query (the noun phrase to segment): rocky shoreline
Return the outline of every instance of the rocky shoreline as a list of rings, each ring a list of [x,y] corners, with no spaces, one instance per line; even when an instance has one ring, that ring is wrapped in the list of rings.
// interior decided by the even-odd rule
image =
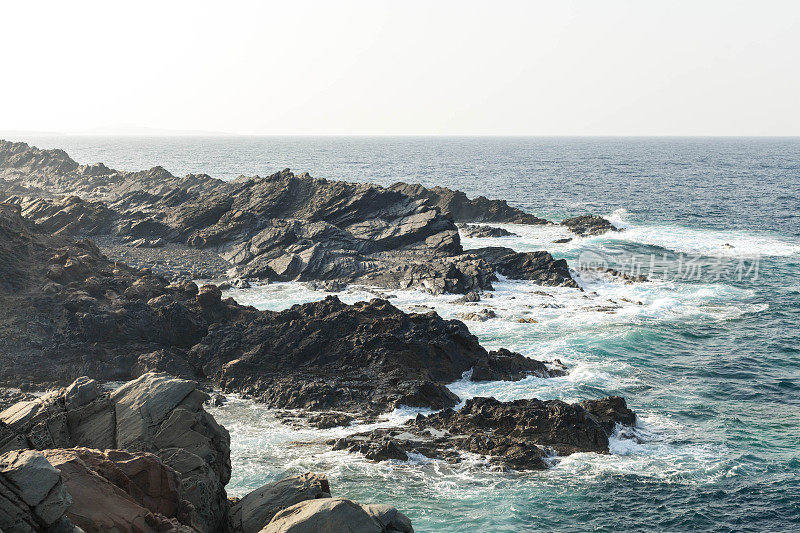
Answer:
[[[274,281],[338,280],[405,289],[421,287],[436,294],[490,289],[499,267],[488,257],[464,251],[456,223],[497,222],[537,225],[552,224],[508,205],[505,201],[480,198],[469,200],[464,192],[399,183],[387,188],[369,184],[330,181],[284,170],[264,178],[258,176],[226,182],[203,175],[173,176],[160,166],[143,172],[120,172],[101,165],[79,165],[61,150],[41,150],[23,143],[0,142],[0,201],[20,205],[22,216],[34,223],[41,232],[94,239],[109,256],[135,264],[154,259],[149,267],[171,277],[215,277],[225,269],[237,276]],[[551,274],[562,268],[550,259],[536,262],[536,272],[525,271],[526,279],[557,286],[572,278]],[[578,223],[563,223],[578,235],[597,234],[617,229],[601,217],[578,217]],[[166,249],[173,259],[156,260],[159,254],[119,249]]]
[[[621,397],[573,403],[473,398],[455,412],[461,400],[446,386],[460,379],[487,381],[558,377],[568,371],[558,361],[542,363],[506,349],[486,351],[462,321],[443,319],[434,312],[405,313],[381,297],[349,306],[334,296],[277,312],[261,311],[224,297],[216,284],[197,285],[192,278],[242,277],[260,281],[301,281],[336,292],[351,282],[391,289],[421,288],[434,294],[453,293],[472,303],[500,276],[545,285],[579,289],[566,263],[543,251],[521,253],[501,246],[464,250],[456,223],[552,224],[497,200],[467,198],[462,192],[401,183],[388,187],[321,180],[288,172],[224,182],[200,174],[177,178],[159,167],[143,172],[118,172],[101,165],[78,165],[61,150],[40,150],[21,143],[0,143],[0,380],[5,386],[56,389],[34,401],[24,392],[6,393],[0,426],[0,528],[5,531],[96,531],[113,528],[147,531],[308,531],[348,529],[355,531],[414,531],[409,520],[395,508],[334,498],[323,474],[291,477],[260,488],[236,502],[228,499],[224,488],[231,476],[230,437],[202,407],[210,399],[197,383],[243,394],[274,409],[298,409],[307,424],[318,427],[347,426],[355,421],[370,421],[403,405],[439,411],[399,427],[348,436],[330,443],[331,447],[363,454],[367,459],[406,461],[411,453],[453,462],[463,453],[478,454],[505,468],[530,471],[547,467],[550,457],[578,452],[608,453],[608,439],[619,425],[634,425],[635,417]],[[603,218],[588,216],[562,222],[579,236],[617,230]],[[468,226],[475,237],[506,235],[488,226]],[[41,488],[19,483],[20,477],[41,476]],[[101,382],[127,382],[109,393]]]

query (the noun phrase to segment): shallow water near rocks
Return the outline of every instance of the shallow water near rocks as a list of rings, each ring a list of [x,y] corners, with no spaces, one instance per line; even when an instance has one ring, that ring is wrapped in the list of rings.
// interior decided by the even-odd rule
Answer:
[[[473,455],[455,466],[416,457],[407,463],[376,463],[323,445],[327,438],[365,428],[301,429],[280,423],[274,412],[235,396],[212,412],[232,433],[233,476],[228,491],[237,496],[287,474],[315,471],[328,473],[334,494],[366,502],[391,503],[410,515],[417,531],[614,531],[631,530],[788,531],[800,529],[800,179],[800,139],[549,139],[299,138],[127,139],[56,138],[26,139],[42,147],[62,147],[79,162],[101,161],[126,171],[161,165],[174,173],[201,172],[228,179],[240,174],[267,174],[287,166],[320,177],[387,184],[400,180],[458,188],[470,194],[501,198],[536,215],[555,220],[588,212],[605,216],[626,231],[557,244],[551,241],[569,236],[562,228],[501,225],[520,237],[463,240],[466,248],[501,244],[521,251],[545,249],[569,262],[585,291],[534,286],[526,282],[500,280],[493,295],[473,305],[454,304],[455,295],[432,296],[418,291],[378,291],[403,310],[418,312],[434,310],[446,318],[490,308],[498,317],[482,322],[465,322],[487,348],[505,347],[544,361],[560,359],[571,369],[567,377],[488,383],[456,382],[449,386],[461,398],[488,394],[503,400],[532,397],[573,401],[620,393],[639,416],[639,428],[613,437],[610,455],[580,454],[555,459],[551,470],[529,473],[497,472]],[[266,309],[280,309],[327,296],[291,282],[225,292],[242,302]],[[580,269],[590,260],[618,268],[633,256],[652,282],[628,284],[600,273]],[[369,288],[351,287],[336,296],[349,303],[377,296]],[[399,424],[417,411],[401,408],[379,424]],[[699,277],[686,264],[693,259],[704,266]]]

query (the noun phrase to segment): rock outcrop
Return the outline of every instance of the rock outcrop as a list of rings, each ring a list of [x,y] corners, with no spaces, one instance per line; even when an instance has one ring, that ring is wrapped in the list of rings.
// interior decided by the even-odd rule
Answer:
[[[70,522],[87,532],[116,531],[135,531],[148,532],[177,531],[190,532],[197,531],[193,526],[196,520],[194,507],[182,497],[182,488],[179,476],[173,469],[165,465],[154,455],[147,453],[131,453],[119,450],[100,451],[82,448],[44,450],[43,454],[47,461],[59,471],[63,485],[73,501],[64,515]]]
[[[227,500],[224,488],[230,477],[229,435],[201,406],[210,397],[197,389],[196,383],[151,372],[108,393],[87,377],[76,380],[73,384],[32,401],[20,402],[0,414],[0,527],[4,531],[88,532],[127,531],[154,533],[167,531],[251,533],[260,531],[284,510],[305,501],[331,498],[331,490],[325,475],[307,473],[264,485],[232,504]],[[349,502],[362,511],[358,516],[348,515],[324,505],[318,508],[305,507],[301,524],[315,524],[313,531],[340,531],[341,523],[378,525],[377,531],[412,531],[409,520],[393,507],[384,505],[363,505]]]
[[[382,429],[333,440],[329,442],[335,449],[344,449],[361,453],[371,460],[406,460],[409,453],[418,453],[428,457],[460,462],[462,451],[485,456],[493,463],[516,470],[531,470],[547,468],[547,459],[555,455],[567,455],[578,452],[608,453],[608,439],[617,424],[633,426],[636,418],[622,397],[613,397],[570,404],[557,400],[542,401],[537,399],[502,402],[493,398],[476,397],[468,400],[463,408],[458,411],[447,409],[429,416],[421,415],[400,428]]]
[[[273,483],[269,483],[249,493],[233,505],[230,512],[232,524],[234,531],[244,533],[258,533],[267,525],[278,512],[304,501],[325,498],[331,498],[331,490],[326,476],[321,474],[307,473],[302,475],[288,477]]]
[[[49,463],[42,453],[31,450],[12,450],[0,455],[0,530],[10,532],[26,532],[55,531],[69,533],[78,533],[74,526],[64,515],[73,502],[61,479],[60,472]]]
[[[517,208],[510,207],[506,200],[490,200],[483,196],[469,200],[464,192],[437,186],[438,187],[427,188],[419,184],[410,184],[399,182],[390,187],[390,190],[396,191],[412,198],[421,200],[428,206],[436,208],[440,213],[456,222],[507,223],[538,225],[548,224],[547,220],[536,217]]]
[[[574,233],[580,236],[591,236],[600,235],[612,231],[619,231],[619,229],[611,224],[611,222],[604,218],[599,216],[589,215],[584,215],[566,219],[561,222],[561,225],[565,226]]]
[[[17,404],[0,413],[0,450],[21,449],[51,450],[60,448],[85,447],[101,450],[122,449],[132,452],[149,452],[158,457],[163,463],[177,472],[183,488],[183,495],[198,511],[198,529],[212,531],[224,526],[227,518],[227,499],[224,487],[230,478],[230,436],[201,406],[209,397],[198,389],[196,382],[177,379],[164,374],[149,373],[108,393],[102,391],[96,381],[82,377],[66,388],[54,391],[36,400]]]
[[[546,251],[522,252],[516,252],[510,248],[500,247],[487,247],[470,250],[471,253],[485,260],[494,266],[497,272],[507,278],[529,280],[541,285],[560,286],[577,288],[578,284],[571,276],[567,262],[563,259],[556,260]]]
[[[552,375],[544,364],[509,351],[487,352],[461,321],[443,319],[435,313],[407,314],[381,299],[347,305],[332,295],[321,301],[295,306],[283,312],[266,312],[245,323],[213,327],[205,339],[190,350],[188,359],[225,388],[246,392],[273,407],[381,413],[401,405],[439,409],[456,405],[459,399],[444,386],[461,378],[464,373],[473,369],[473,380],[514,380],[533,374],[545,377]]]
[[[493,238],[514,236],[518,236],[518,235],[502,228],[485,225],[467,224],[458,224],[459,231],[462,236],[468,238]]]
[[[406,314],[382,300],[348,306],[334,298],[293,308],[280,313],[260,311],[223,298],[219,287],[188,282],[171,284],[152,273],[107,260],[90,241],[72,242],[66,237],[41,234],[20,217],[18,207],[0,204],[0,250],[6,260],[0,266],[0,362],[0,377],[10,383],[19,378],[67,383],[81,375],[108,380],[126,380],[155,370],[186,378],[213,379],[228,389],[250,393],[276,407],[295,407],[380,412],[400,404],[438,408],[454,406],[458,399],[444,386],[475,366],[484,368],[482,379],[517,379],[529,373],[544,374],[541,363],[519,356],[519,372],[511,376],[507,371],[491,374],[500,359],[484,350],[461,322],[443,320],[435,314]]]
[[[42,150],[19,143],[0,142],[0,191],[0,200],[20,205],[23,215],[47,232],[100,238],[107,252],[121,253],[119,259],[127,259],[119,249],[122,244],[136,250],[158,247],[175,259],[158,266],[177,276],[185,267],[180,260],[192,250],[214,253],[241,276],[276,281],[325,281],[374,283],[393,288],[422,287],[436,293],[491,289],[493,265],[464,253],[454,220],[513,222],[538,225],[547,222],[508,206],[503,200],[469,199],[459,191],[398,184],[389,188],[368,184],[324,180],[291,173],[288,169],[264,178],[256,176],[225,183],[200,174],[178,179],[160,167],[137,173],[116,171],[101,165],[78,165],[61,150]]]
[[[173,370],[181,358],[181,353],[200,341],[206,334],[210,323],[237,320],[257,310],[223,302],[210,306],[202,304],[208,298],[191,282],[172,285],[148,271],[109,261],[91,241],[84,240],[76,242],[66,237],[41,233],[20,217],[19,207],[0,204],[0,317],[0,380],[13,382],[21,377],[33,381],[59,381],[67,383],[82,375],[109,380],[128,380],[136,364],[143,370]],[[169,358],[148,358],[139,362],[141,356],[164,350],[170,354]],[[192,370],[184,363],[185,376]]]
[[[395,508],[384,505],[365,505],[343,498],[324,498],[326,499],[307,500],[287,508],[277,513],[269,524],[261,530],[261,533],[337,533],[341,532],[362,533],[413,533],[413,528],[409,519]]]

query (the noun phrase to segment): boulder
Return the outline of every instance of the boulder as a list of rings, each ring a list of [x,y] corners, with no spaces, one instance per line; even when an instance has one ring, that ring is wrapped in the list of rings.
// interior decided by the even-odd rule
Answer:
[[[479,292],[472,291],[463,296],[456,299],[450,303],[457,304],[462,304],[479,302],[481,298]]]
[[[234,530],[244,533],[257,533],[272,520],[275,514],[284,509],[303,501],[331,497],[329,484],[326,476],[322,474],[307,473],[302,475],[288,477],[272,483],[267,484],[249,493],[231,507],[231,519]]]
[[[583,215],[566,219],[561,222],[561,225],[565,226],[574,233],[580,236],[589,236],[600,235],[612,231],[619,231],[619,229],[612,225],[610,221],[600,216],[588,215]]]
[[[326,498],[315,500],[308,500],[292,506],[277,513],[269,524],[261,530],[261,533],[339,533],[343,532],[358,533],[413,533],[413,529],[407,517],[392,507],[386,506],[367,506],[342,498]]]
[[[490,309],[482,309],[481,311],[475,312],[459,313],[455,315],[462,320],[477,321],[482,322],[497,317],[496,313]]]
[[[72,503],[72,499],[62,482],[59,471],[50,464],[41,452],[30,450],[13,450],[0,455],[0,530],[10,532],[28,532],[54,530],[69,532],[73,530],[72,524],[63,516]]]
[[[578,284],[571,276],[567,262],[563,259],[555,260],[547,251],[517,252],[509,248],[501,247],[486,247],[472,250],[468,252],[485,260],[495,268],[496,272],[508,278],[532,281],[540,285],[561,286],[577,288]]]
[[[166,374],[148,373],[112,392],[110,397],[115,406],[117,446],[121,448],[153,452],[181,475],[185,496],[195,506],[204,529],[214,529],[225,524],[227,509],[227,498],[224,488],[230,478],[230,435],[201,406],[211,398],[197,388],[197,382],[174,378]]]

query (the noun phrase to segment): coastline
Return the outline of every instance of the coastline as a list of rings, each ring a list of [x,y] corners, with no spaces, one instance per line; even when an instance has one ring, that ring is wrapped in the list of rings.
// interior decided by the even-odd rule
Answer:
[[[649,282],[642,285],[629,286],[623,283],[617,285],[612,279],[600,280],[601,285],[593,285],[589,293],[596,291],[601,287],[619,287],[624,290],[615,296],[611,296],[621,308],[600,310],[582,310],[578,303],[581,293],[576,291],[575,308],[571,310],[570,305],[571,298],[564,299],[559,295],[563,291],[570,292],[569,288],[560,287],[535,289],[523,281],[507,281],[501,276],[498,282],[494,282],[494,292],[487,291],[483,294],[494,294],[495,298],[484,298],[478,302],[466,302],[462,304],[449,304],[450,300],[456,300],[460,296],[443,294],[438,296],[433,296],[423,292],[411,291],[406,294],[407,291],[398,291],[394,289],[382,288],[378,290],[386,297],[397,296],[388,300],[404,310],[411,310],[412,305],[420,306],[414,311],[423,313],[431,310],[422,306],[435,307],[440,314],[444,313],[443,316],[452,317],[457,313],[467,313],[472,309],[479,310],[492,306],[500,317],[483,321],[465,320],[464,322],[469,327],[470,331],[477,330],[482,344],[496,349],[502,347],[504,343],[490,340],[496,335],[491,332],[503,328],[510,335],[514,328],[526,328],[541,332],[560,327],[557,320],[556,315],[562,314],[574,321],[579,316],[592,316],[603,317],[603,320],[610,320],[611,325],[616,322],[621,323],[631,317],[629,313],[636,312],[635,316],[640,315],[651,320],[658,318],[658,307],[654,299],[662,286],[660,283]],[[538,323],[526,324],[517,323],[515,320],[523,310],[521,305],[516,307],[516,300],[511,300],[514,291],[525,291],[527,300],[525,305],[535,305],[538,309],[538,304],[546,305],[553,298],[539,294],[532,294],[537,290],[541,290],[545,293],[556,293],[557,299],[552,304],[567,305],[566,310],[557,310],[547,311],[548,307],[542,307],[531,313]],[[303,285],[290,282],[278,282],[273,285],[261,286],[254,284],[254,289],[226,289],[221,296],[224,298],[229,296],[251,298],[248,294],[253,293],[255,299],[250,301],[261,306],[256,295],[259,291],[270,290],[282,291],[281,287],[286,284],[285,292],[289,294],[297,293],[301,290],[308,290],[319,297],[324,296],[324,292],[308,289]],[[641,440],[643,436],[639,427],[639,435],[632,439],[628,438],[626,442],[613,441],[614,450],[624,456],[628,452],[624,451],[633,446],[637,446],[637,439]],[[457,395],[463,398],[464,391],[474,387],[470,384],[460,384],[456,383],[457,387],[450,383],[450,391],[457,391]],[[344,296],[345,300],[349,298],[359,298],[358,292],[360,289],[357,285],[351,288],[345,289],[345,294],[352,292],[352,295]],[[723,317],[722,311],[716,311],[706,305],[694,312],[716,313]],[[574,363],[565,358],[570,373],[583,372],[583,369],[575,368]],[[627,291],[633,291],[634,294],[638,294],[645,305],[638,305],[635,299],[630,297]],[[599,299],[607,298],[611,295],[605,290],[601,290]],[[473,245],[468,239],[462,243],[466,250]],[[490,381],[486,386],[480,383],[473,385],[478,388],[489,388]],[[540,353],[539,349],[527,353],[523,352],[525,356]],[[738,310],[731,308],[731,316],[736,317]],[[609,390],[609,385],[605,384],[598,388],[602,390]],[[567,321],[563,320],[561,327],[568,326],[566,331],[570,330]],[[573,401],[579,400],[585,397],[585,391],[582,396],[575,396]],[[736,250],[741,249],[743,245],[735,241]],[[566,458],[559,463],[566,465],[571,461]],[[633,301],[629,302],[621,301],[620,298],[626,298]],[[651,414],[646,412],[646,419],[651,420]],[[479,237],[474,245],[482,244]],[[553,318],[548,318],[546,313],[552,313]],[[512,393],[509,399],[519,397]],[[552,353],[558,353],[558,348],[554,348]],[[647,438],[645,438],[645,446],[654,446],[647,444]],[[400,502],[391,502],[401,507]],[[664,437],[658,436],[655,441],[657,443],[659,439]],[[349,490],[353,490],[356,485],[352,485]],[[522,391],[523,387],[519,387],[518,393]],[[514,345],[519,349],[520,344],[518,343]],[[513,231],[517,228],[509,226]],[[496,391],[500,391],[500,387],[496,387]],[[749,312],[755,311],[744,311],[745,315]],[[157,255],[157,248],[153,251]],[[506,390],[502,394],[509,394]],[[583,281],[583,272],[580,276]],[[498,305],[502,300],[504,304]],[[625,239],[624,232],[621,236]],[[703,317],[699,313],[697,317]],[[489,339],[487,345],[485,339]],[[608,307],[606,302],[603,306]],[[543,390],[548,386],[544,385]],[[591,293],[586,295],[591,297]],[[500,295],[500,300],[496,299]],[[663,432],[663,427],[659,430]],[[646,289],[641,290],[642,286]],[[613,385],[610,389],[614,390]],[[558,380],[563,378],[554,378]]]

